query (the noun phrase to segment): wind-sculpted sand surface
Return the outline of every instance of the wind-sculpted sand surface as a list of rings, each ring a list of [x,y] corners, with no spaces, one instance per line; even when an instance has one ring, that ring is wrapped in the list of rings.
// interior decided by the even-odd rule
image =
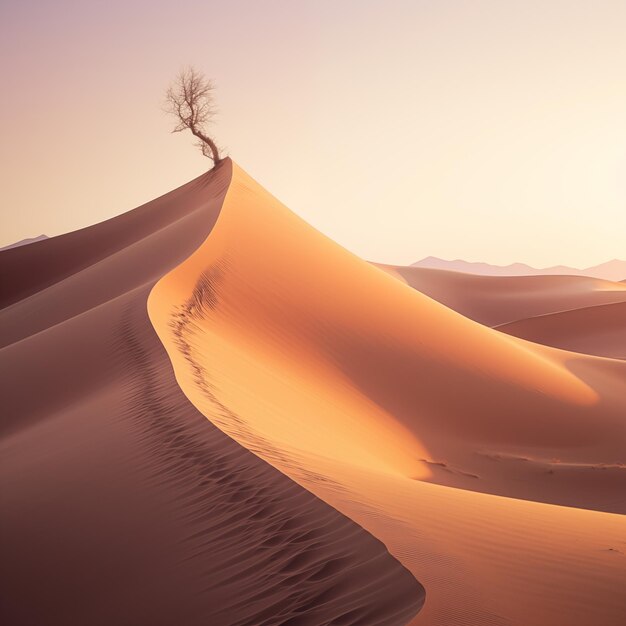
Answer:
[[[227,160],[216,170],[151,203],[97,226],[0,253],[3,276],[0,310],[3,416],[0,426],[2,515],[0,534],[3,564],[0,581],[3,591],[1,622],[10,626],[161,625],[233,625],[404,624],[418,612],[424,600],[424,588],[372,535],[216,428],[187,400],[175,381],[170,362],[149,321],[145,304],[154,282],[186,259],[204,240],[215,223],[231,178],[231,164]]]
[[[626,614],[626,457],[626,363],[558,350],[512,337],[472,321],[357,258],[306,225],[236,166],[217,224],[199,249],[155,284],[147,304],[150,317],[171,358],[179,385],[194,405],[225,433],[371,532],[424,584],[427,602],[412,624],[510,624],[546,626],[621,625]]]

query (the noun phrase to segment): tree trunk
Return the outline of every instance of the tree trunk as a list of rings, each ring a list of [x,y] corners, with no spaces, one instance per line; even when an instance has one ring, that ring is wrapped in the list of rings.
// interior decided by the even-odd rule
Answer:
[[[200,131],[192,127],[189,127],[193,135],[197,137],[206,144],[209,148],[211,152],[211,158],[216,166],[221,160],[218,149],[216,145],[213,140]]]

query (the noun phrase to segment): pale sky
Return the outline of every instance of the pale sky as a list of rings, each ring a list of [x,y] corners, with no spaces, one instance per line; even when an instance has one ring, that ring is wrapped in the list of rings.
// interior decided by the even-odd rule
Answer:
[[[163,91],[182,65],[191,63],[215,80],[219,115],[212,130],[229,155],[286,205],[324,233],[366,259],[406,265],[428,255],[504,264],[518,261],[537,266],[560,264],[586,266],[626,256],[626,2],[622,0],[384,0],[244,0],[156,2],[152,1],[0,0],[0,63],[3,91],[0,101],[0,246],[42,233],[54,235],[98,222],[130,209],[192,179],[209,166],[188,136],[169,134],[172,123],[161,110]]]

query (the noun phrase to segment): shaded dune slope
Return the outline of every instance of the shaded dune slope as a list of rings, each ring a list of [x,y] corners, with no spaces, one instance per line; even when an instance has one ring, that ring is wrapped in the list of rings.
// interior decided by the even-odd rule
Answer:
[[[419,610],[424,598],[423,588],[370,534],[216,429],[189,403],[176,384],[169,360],[149,321],[145,303],[153,283],[189,255],[204,240],[218,216],[232,174],[230,161],[220,168],[139,209],[89,229],[0,253],[0,266],[10,280],[3,283],[0,315],[3,413],[0,425],[2,516],[0,535],[4,565],[0,571],[3,599],[0,611],[3,623],[14,625],[156,624],[403,624]]]
[[[626,302],[587,307],[534,317],[498,326],[499,331],[535,342],[577,352],[626,360]]]
[[[373,264],[422,293],[471,319],[492,327],[531,317],[580,308],[620,302],[626,302],[626,288],[623,284],[600,279],[577,276],[487,276],[437,269]]]
[[[578,355],[528,343],[475,323],[358,259],[306,225],[236,166],[219,220],[204,245],[155,285],[148,301],[149,316],[171,357],[179,384],[194,405],[225,432],[374,533],[427,586],[428,601],[413,623],[433,624],[618,625],[626,612],[621,584],[626,574],[622,515],[552,505],[559,504],[616,512],[625,512],[626,370],[622,362]]]

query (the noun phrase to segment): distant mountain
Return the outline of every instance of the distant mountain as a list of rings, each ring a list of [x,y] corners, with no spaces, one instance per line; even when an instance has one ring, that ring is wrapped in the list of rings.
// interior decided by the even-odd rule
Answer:
[[[27,238],[0,248],[0,252],[1,251],[21,246],[30,244],[39,241],[44,240],[49,237],[43,234],[36,237],[31,238]]]
[[[523,263],[516,263],[505,266],[501,266],[478,262],[469,262],[459,259],[450,261],[430,256],[411,265],[414,267],[449,270],[473,274],[498,276],[499,275],[517,276],[526,275],[570,275],[591,277],[614,281],[626,280],[626,261],[615,259],[598,265],[583,269],[579,269],[565,266],[557,266],[546,268],[535,268]]]

